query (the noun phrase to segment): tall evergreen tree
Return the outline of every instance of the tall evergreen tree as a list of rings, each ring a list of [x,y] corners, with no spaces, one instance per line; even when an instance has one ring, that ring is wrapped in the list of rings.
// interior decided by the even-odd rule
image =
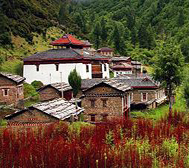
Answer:
[[[108,33],[107,35],[107,33],[106,22],[104,18],[105,17],[102,17],[101,22],[101,37],[103,41],[103,42],[107,40]]]
[[[183,10],[179,10],[181,11],[179,12],[177,22],[179,27],[183,26],[184,24],[184,17]]]
[[[96,22],[96,23],[92,32],[92,38],[96,49],[98,49],[100,45],[101,39],[101,27],[99,22]]]

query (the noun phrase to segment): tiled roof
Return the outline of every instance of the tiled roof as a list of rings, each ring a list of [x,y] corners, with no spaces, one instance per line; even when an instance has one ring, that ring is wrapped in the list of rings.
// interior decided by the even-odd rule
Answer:
[[[118,68],[123,69],[125,68],[126,69],[130,68],[128,69],[132,69],[134,67],[131,65],[126,63],[123,63],[116,65],[111,68],[114,69],[120,69]]]
[[[105,79],[98,78],[95,78],[91,79],[83,79],[81,83],[81,88],[82,90],[87,89],[95,85],[96,84],[97,84],[103,81]]]
[[[72,90],[72,87],[68,84],[64,82],[60,83],[62,82],[58,83],[54,83],[50,84],[44,86],[38,90],[39,92],[47,87],[49,87],[49,86],[54,88],[59,91],[59,92],[64,91]]]
[[[124,83],[120,81],[113,80],[109,79],[111,80],[106,80],[96,81],[96,83],[95,83],[89,87],[84,91],[87,91],[88,89],[92,89],[92,88],[97,86],[103,84],[103,83],[110,86],[111,87],[120,91],[124,92],[131,89],[130,86],[129,86]]]
[[[76,52],[72,49],[51,49],[53,50],[49,50],[42,52],[40,52],[26,58],[24,58],[24,61],[34,61],[39,60],[37,61],[53,60],[65,59],[67,58],[78,59],[80,58],[81,60],[81,55]]]
[[[24,61],[38,61],[55,60],[64,60],[71,59],[75,60],[88,59],[90,60],[97,59],[109,60],[109,58],[105,57],[103,57],[97,53],[96,52],[94,56],[91,51],[80,49],[74,49],[68,48],[70,49],[53,49],[38,53],[35,54],[24,59]]]
[[[118,77],[113,79],[113,80],[121,82],[132,87],[133,88],[138,88],[142,87],[141,88],[145,87],[145,88],[149,87],[150,88],[154,87],[155,88],[159,87],[159,84],[154,81],[149,77],[137,77],[131,76],[133,77]]]
[[[28,108],[29,109],[35,108],[36,109],[42,111],[42,112],[54,117],[61,120],[64,120],[70,117],[72,116],[70,115],[77,115],[84,111],[84,109],[79,107],[77,107],[74,104],[64,100],[64,99],[59,98],[61,99],[56,99],[51,101],[40,103],[39,103]],[[18,115],[24,111],[22,110],[14,113],[5,117],[5,119],[11,119],[13,117]]]
[[[107,52],[107,51],[111,52],[115,50],[114,49],[107,47],[103,47],[97,50],[98,51]]]
[[[110,59],[113,61],[126,61],[131,58],[129,57],[114,57]]]
[[[25,78],[18,75],[8,74],[10,73],[5,73],[1,72],[0,75],[1,76],[5,77],[17,83],[17,84],[24,81],[25,79]]]
[[[82,46],[85,46],[85,43],[80,40],[76,39],[73,35],[69,34],[65,34],[63,37],[56,40],[52,42],[51,41],[51,45],[55,45],[53,46],[60,45],[61,46],[62,45],[66,45],[70,44]]]

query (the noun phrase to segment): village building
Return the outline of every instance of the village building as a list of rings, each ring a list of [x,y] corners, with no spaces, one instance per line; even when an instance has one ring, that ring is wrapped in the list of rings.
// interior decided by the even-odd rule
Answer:
[[[39,96],[39,100],[42,101],[47,101],[59,98],[64,98],[66,100],[71,100],[73,97],[73,91],[72,87],[68,84],[64,82],[60,83],[55,83],[46,85],[39,89],[38,90]]]
[[[120,63],[111,67],[112,70],[114,74],[114,77],[116,77],[123,74],[133,74],[133,68],[135,68],[131,65],[127,63],[123,63],[125,62],[121,63]]]
[[[45,84],[61,82],[65,82],[68,83],[68,77],[71,71],[75,69],[80,75],[82,79],[103,78],[109,78],[109,58],[93,52],[89,50],[85,50],[83,49],[85,45],[82,41],[78,40],[71,35],[66,35],[59,39],[55,41],[50,44],[55,48],[44,52],[37,53],[24,59],[24,77],[26,78],[26,82],[30,83],[35,80],[39,80]]]
[[[109,80],[103,80],[102,82],[98,81],[97,83],[90,87],[89,88],[83,91],[82,107],[85,109],[85,116],[87,121],[93,121],[91,122],[98,121],[103,121],[109,118],[117,116],[123,116],[121,117],[128,116],[128,115],[130,108],[130,92],[131,88],[127,85],[124,84],[120,82]]]
[[[17,126],[21,125],[28,126],[32,126],[48,124],[60,121],[68,121],[73,120],[71,121],[77,120],[79,115],[84,112],[84,109],[79,107],[78,107],[72,103],[71,103],[60,98],[61,99],[57,99],[50,101],[36,104],[23,110],[18,111],[12,114],[5,117],[5,118],[8,122],[8,125],[11,126]]]
[[[117,81],[117,82],[121,82],[125,84],[125,85],[129,85],[132,89],[131,98],[131,109],[134,108],[142,109],[149,108],[155,108],[166,101],[165,90],[160,85],[160,84],[154,81],[148,76],[140,76],[136,77],[135,75],[131,76],[123,75],[113,79]]]
[[[111,60],[111,64],[112,66],[117,65],[121,64],[119,63],[124,63],[131,64],[131,60],[132,62],[131,57],[128,57],[120,56],[118,57],[112,57]]]
[[[97,52],[104,56],[111,57],[113,57],[114,53],[114,49],[108,47],[104,47],[99,49],[98,48]]]
[[[0,104],[4,104],[9,105],[13,104],[15,107],[19,102],[19,101],[24,99],[23,87],[23,83],[25,79],[25,78],[18,75],[16,75],[5,73],[0,73]]]
[[[141,63],[142,62],[134,61],[130,58],[132,57],[127,57],[121,56],[119,57],[115,57],[111,58],[111,62],[110,66],[111,70],[114,74],[114,77],[116,77],[123,74],[127,74],[130,75],[135,74],[135,76],[139,76],[142,72],[143,67]]]

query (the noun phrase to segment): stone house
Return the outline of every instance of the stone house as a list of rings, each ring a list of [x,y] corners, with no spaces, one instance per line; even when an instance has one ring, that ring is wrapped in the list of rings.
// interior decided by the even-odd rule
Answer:
[[[87,120],[90,121],[95,121],[104,120],[108,117],[109,118],[117,116],[127,116],[130,109],[130,92],[131,88],[127,85],[124,84],[120,82],[109,80],[106,80],[99,82],[85,90],[83,92],[82,106],[85,110],[85,115]]]
[[[23,86],[23,84],[24,80],[26,79],[18,75],[14,75],[6,73],[0,73],[0,104],[8,104],[6,105],[14,104],[16,107],[19,102],[19,101],[24,99]]]
[[[12,114],[5,117],[5,118],[8,122],[8,125],[13,126],[21,125],[28,126],[34,126],[38,125],[49,124],[54,122],[63,121],[77,120],[78,119],[78,115],[79,115],[85,110],[82,108],[78,107],[72,103],[71,103],[60,98],[61,99],[57,99],[50,101],[36,104],[23,110],[18,111]]]
[[[131,102],[132,108],[136,108],[135,107],[139,109],[146,108],[155,108],[160,104],[166,101],[165,91],[160,85],[160,84],[154,81],[148,76],[143,76],[137,77],[133,75],[134,76],[127,77],[129,76],[120,76],[116,78],[113,79],[116,80],[116,81],[124,83],[125,85],[129,85],[132,89],[131,98]]]
[[[58,98],[62,98],[62,97],[66,99],[67,100],[71,100],[73,97],[73,90],[70,85],[64,82],[60,83],[55,83],[46,85],[39,89],[38,88],[39,97],[40,101],[47,101],[52,100]]]

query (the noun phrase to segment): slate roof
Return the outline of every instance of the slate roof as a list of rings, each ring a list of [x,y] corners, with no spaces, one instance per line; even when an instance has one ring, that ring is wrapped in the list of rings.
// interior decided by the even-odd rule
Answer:
[[[18,75],[8,74],[10,73],[5,73],[1,72],[0,75],[1,76],[5,77],[13,81],[14,82],[16,82],[18,84],[24,81],[25,79],[25,78]]]
[[[125,75],[123,76],[119,76],[115,78],[109,79],[110,80],[96,78],[92,79],[83,79],[82,82],[81,89],[83,90],[87,90],[87,89],[99,84],[100,83],[105,82],[103,83],[107,83],[108,80],[110,82],[107,84],[111,84],[111,81],[113,85],[111,86],[115,87],[119,87],[115,85],[117,84],[116,83],[121,86],[121,85],[125,85],[125,87],[138,88],[157,88],[161,85],[160,84],[152,80],[152,78],[148,76],[136,77],[133,75]]]
[[[50,49],[52,50],[43,51],[45,52],[40,52],[33,54],[33,55],[23,59],[25,60],[23,61],[39,61],[52,60],[56,60],[69,58],[76,59],[81,59],[81,55],[77,52],[76,52],[72,49]]]
[[[94,80],[93,82],[95,83],[91,84],[90,88],[88,85],[88,88],[85,90],[83,91],[86,91],[95,87],[99,85],[103,85],[104,84],[108,85],[113,88],[120,91],[124,92],[131,89],[131,87],[120,81],[113,80],[109,79],[111,80],[102,80],[96,81],[96,84]]]
[[[118,77],[113,79],[113,80],[121,82],[132,87],[133,88],[158,88],[159,86],[159,84],[154,81],[149,77],[137,77],[131,76],[133,77],[125,77],[127,78],[122,77]]]
[[[50,84],[44,86],[38,90],[39,92],[44,89],[50,86],[51,87],[55,88],[56,90],[60,92],[65,91],[72,90],[72,87],[68,84],[64,82],[60,83],[62,82],[58,83],[54,83]]]
[[[94,56],[91,51],[89,51],[81,49],[76,49],[66,48],[64,49],[53,49],[42,52],[36,53],[31,56],[24,58],[24,61],[38,61],[55,60],[74,60],[78,60],[86,59],[93,60],[97,59],[109,60],[109,58],[105,57],[103,57],[97,53],[96,52]]]
[[[114,57],[110,59],[113,61],[126,61],[131,58],[129,57]]]
[[[113,69],[120,69],[118,68],[123,69],[132,69],[134,67],[131,65],[126,63],[122,63],[111,67]]]
[[[84,109],[79,107],[76,108],[76,104],[75,106],[73,103],[66,101],[65,100],[60,98],[61,99],[57,99],[50,101],[36,104],[28,108],[28,109],[32,109],[32,108],[36,109],[40,111],[56,118],[60,120],[64,120],[71,117],[71,115],[77,115],[84,111]],[[5,117],[5,119],[11,119],[11,118],[20,114],[24,112],[26,110],[22,110],[14,113]]]
[[[87,89],[95,85],[96,84],[97,84],[103,81],[104,80],[106,79],[96,78],[92,78],[94,79],[82,79],[81,86],[81,88],[82,90]]]
[[[108,52],[106,51],[110,52],[114,51],[114,49],[107,47],[103,47],[99,49],[96,51]]]

